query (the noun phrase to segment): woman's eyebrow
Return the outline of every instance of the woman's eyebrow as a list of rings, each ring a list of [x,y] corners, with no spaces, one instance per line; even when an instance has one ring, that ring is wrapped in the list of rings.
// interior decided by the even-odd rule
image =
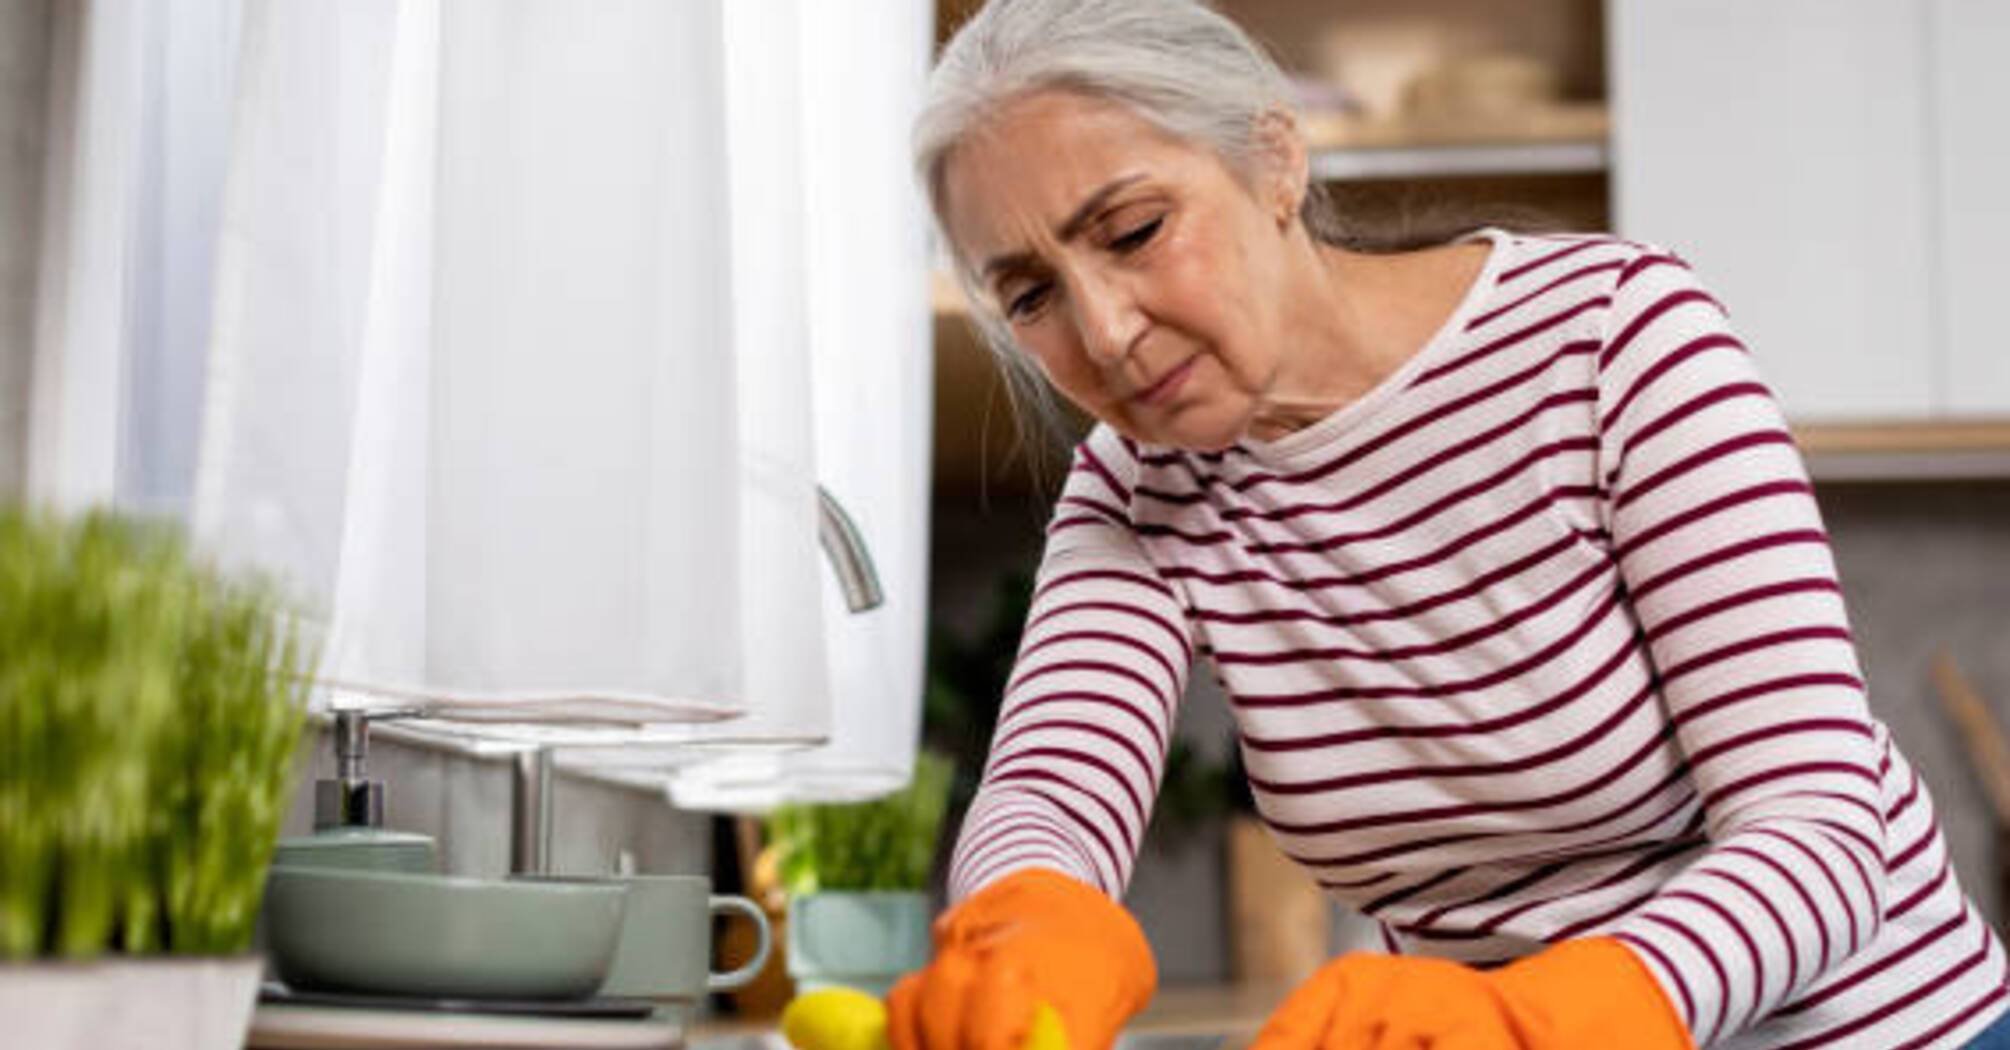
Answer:
[[[1089,195],[1056,230],[1059,240],[1065,243],[1080,235],[1082,230],[1111,196],[1126,187],[1145,178],[1144,173],[1135,173],[1113,179]],[[987,282],[1002,271],[1030,268],[1034,260],[1029,252],[1015,252],[994,256],[986,262],[981,272]]]

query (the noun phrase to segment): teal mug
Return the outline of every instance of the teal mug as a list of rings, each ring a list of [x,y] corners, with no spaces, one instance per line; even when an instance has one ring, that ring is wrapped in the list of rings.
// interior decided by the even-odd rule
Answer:
[[[803,993],[833,986],[849,987],[883,997],[898,977],[921,968],[929,961],[931,910],[925,893],[905,891],[824,891],[791,898],[786,925],[788,971]]]

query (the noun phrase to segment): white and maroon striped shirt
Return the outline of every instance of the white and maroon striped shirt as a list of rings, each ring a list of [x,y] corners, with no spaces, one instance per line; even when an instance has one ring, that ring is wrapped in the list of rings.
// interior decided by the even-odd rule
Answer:
[[[980,793],[970,807],[952,871],[955,896],[1023,866],[1057,867],[1117,894],[1128,883],[1192,657],[1207,655],[1230,697],[1257,805],[1280,846],[1335,895],[1381,922],[1389,948],[1494,964],[1564,938],[1610,934],[1638,951],[1702,1046],[1958,1047],[2005,1009],[2006,955],[1956,882],[1926,790],[1868,707],[1830,550],[1803,465],[1772,397],[1718,304],[1674,255],[1607,237],[1539,237],[1486,232],[1491,258],[1456,312],[1416,356],[1360,400],[1286,438],[1205,455],[1133,444],[1100,427],[1081,446],[1051,525],[1035,598]]]

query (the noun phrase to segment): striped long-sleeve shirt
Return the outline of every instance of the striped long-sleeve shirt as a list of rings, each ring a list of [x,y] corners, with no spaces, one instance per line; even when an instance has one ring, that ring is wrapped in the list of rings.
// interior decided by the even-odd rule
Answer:
[[[1380,922],[1389,948],[1491,965],[1573,936],[1612,935],[1638,952],[1702,1047],[1958,1047],[2005,1009],[2006,955],[1955,880],[1927,791],[1867,705],[1832,556],[1805,469],[1774,400],[1719,304],[1675,255],[1611,238],[1488,234],[1490,261],[1453,315],[1413,358],[1362,398],[1292,435],[1205,455],[1134,444],[1101,427],[1081,444],[1052,522],[1032,608],[980,792],[967,814],[951,877],[957,896],[1022,866],[1054,867],[1121,894],[1138,851],[1191,660],[1206,657],[1229,695],[1257,806],[1279,845],[1332,893]]]

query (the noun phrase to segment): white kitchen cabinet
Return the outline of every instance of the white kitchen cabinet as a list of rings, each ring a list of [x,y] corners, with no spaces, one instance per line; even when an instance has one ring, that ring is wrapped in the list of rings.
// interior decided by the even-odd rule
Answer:
[[[1938,44],[1924,3],[1902,0],[1613,0],[1608,5],[1608,63],[1614,118],[1612,187],[1616,228],[1625,236],[1669,246],[1687,258],[1720,298],[1794,421],[1928,417],[1943,407],[1934,163],[1930,50]],[[1980,100],[1963,119],[1984,119]],[[1980,195],[1979,184],[1962,182],[1966,193]]]
[[[1938,142],[1936,176],[1941,324],[1945,350],[1945,409],[1959,415],[2010,416],[2010,328],[2005,328],[2003,307],[2010,292],[2010,59],[2010,3],[2005,0],[1932,0],[1927,10],[1932,47],[1931,88]]]

